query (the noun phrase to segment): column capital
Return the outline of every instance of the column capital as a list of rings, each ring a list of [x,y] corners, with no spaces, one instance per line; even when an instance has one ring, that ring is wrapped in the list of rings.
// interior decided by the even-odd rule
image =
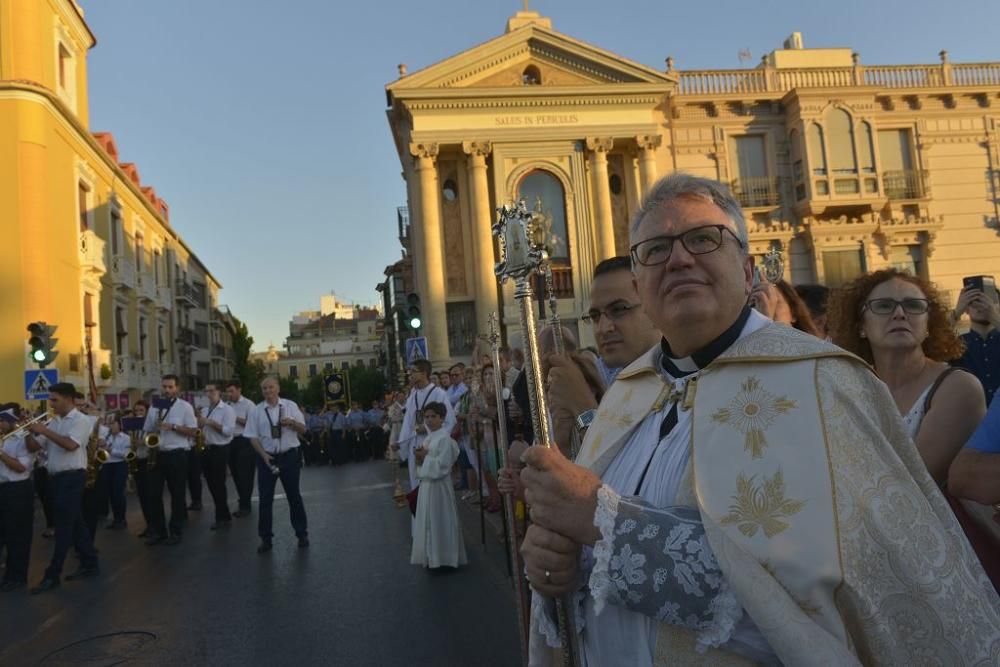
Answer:
[[[613,149],[614,142],[613,137],[586,137],[585,144],[588,150],[598,153],[606,153]]]
[[[656,134],[651,135],[646,134],[642,135],[636,135],[636,141],[639,149],[643,151],[654,151],[662,145],[662,135]]]
[[[463,152],[471,156],[486,158],[492,151],[492,143],[489,141],[463,141],[462,144]]]
[[[409,149],[411,155],[419,159],[433,159],[437,157],[439,152],[439,146],[437,142],[429,143],[420,143],[410,142]]]

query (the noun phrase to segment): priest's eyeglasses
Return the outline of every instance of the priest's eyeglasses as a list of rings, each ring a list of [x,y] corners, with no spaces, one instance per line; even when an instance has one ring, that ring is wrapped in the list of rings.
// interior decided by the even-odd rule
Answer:
[[[579,318],[584,322],[596,326],[598,325],[602,316],[606,316],[613,321],[618,321],[625,317],[632,310],[639,307],[639,304],[631,304],[623,301],[619,301],[612,304],[603,310],[592,309]]]
[[[901,307],[904,313],[915,315],[924,314],[928,312],[929,308],[929,300],[921,298],[907,298],[902,300],[898,300],[890,298],[878,298],[867,301],[864,305],[863,310],[867,310],[876,315],[891,315],[896,311],[897,307]]]
[[[729,232],[741,248],[745,245],[731,228],[720,224],[696,227],[677,235],[666,235],[650,238],[633,245],[630,249],[631,257],[634,263],[645,266],[652,266],[666,263],[670,259],[675,241],[679,240],[687,252],[693,255],[701,255],[710,253],[721,247],[723,240],[723,231]]]

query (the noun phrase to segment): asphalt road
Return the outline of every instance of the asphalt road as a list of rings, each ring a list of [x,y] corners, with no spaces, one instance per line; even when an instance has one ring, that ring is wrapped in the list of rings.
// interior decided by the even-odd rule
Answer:
[[[64,584],[59,590],[32,597],[24,589],[0,596],[0,665],[426,665],[430,666],[515,665],[519,662],[515,614],[501,546],[491,531],[486,550],[481,546],[478,514],[462,507],[469,566],[451,573],[435,573],[409,565],[409,512],[392,503],[392,469],[383,461],[330,468],[304,468],[302,482],[312,546],[306,550],[297,549],[283,496],[276,498],[274,550],[267,555],[256,554],[256,497],[253,518],[235,519],[231,530],[217,533],[207,530],[212,520],[210,496],[205,489],[206,510],[191,514],[182,545],[147,547],[134,535],[143,525],[134,496],[129,497],[129,532],[98,530],[102,574],[96,579]],[[51,555],[52,541],[39,537],[34,541],[29,586],[38,582]],[[73,572],[77,563],[71,553],[64,573]],[[36,515],[36,534],[45,525]]]

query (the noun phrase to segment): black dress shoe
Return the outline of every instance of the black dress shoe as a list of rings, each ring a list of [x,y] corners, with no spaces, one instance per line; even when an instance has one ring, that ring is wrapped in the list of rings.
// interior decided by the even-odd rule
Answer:
[[[68,581],[76,581],[95,577],[99,575],[99,567],[92,567],[86,568],[82,567],[65,578]]]
[[[192,511],[198,511],[202,510],[202,504],[200,503],[193,503],[187,507],[187,510]]]
[[[0,593],[5,593],[13,591],[25,586],[25,582],[8,581],[0,585]]]
[[[307,536],[302,536],[298,538],[298,548],[306,548],[310,546],[309,540]]]
[[[181,535],[174,534],[165,539],[165,545],[171,546],[179,544],[182,540]]]
[[[144,543],[148,546],[153,546],[161,543],[165,541],[166,537],[162,535],[154,534],[150,534]]]
[[[36,595],[42,593],[47,592],[59,587],[60,583],[58,579],[53,579],[46,576],[37,586],[30,589],[30,595]]]
[[[210,525],[210,529],[211,531],[221,530],[230,527],[232,521],[228,520],[223,521],[218,521]]]
[[[268,552],[272,550],[273,546],[272,542],[269,540],[263,540],[257,549],[257,553],[260,554]]]

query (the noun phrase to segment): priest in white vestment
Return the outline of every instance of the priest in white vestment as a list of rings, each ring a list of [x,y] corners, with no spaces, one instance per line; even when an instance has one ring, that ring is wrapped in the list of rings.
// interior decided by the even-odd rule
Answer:
[[[533,522],[521,547],[533,589],[533,664],[549,664],[558,639],[551,612],[551,597],[575,593],[581,656],[589,667],[673,665],[995,665],[1000,657],[1000,602],[955,519],[904,430],[888,390],[862,361],[835,346],[770,321],[746,306],[754,277],[746,224],[737,202],[723,184],[679,173],[659,181],[645,198],[631,229],[633,274],[644,310],[663,335],[662,343],[621,371],[603,400],[574,464],[554,449],[530,448],[522,478]]]
[[[410,563],[428,568],[449,567],[455,568],[466,563],[467,558],[455,501],[451,470],[459,454],[458,446],[443,425],[447,410],[444,404],[433,402],[424,407],[423,422],[429,431],[427,436],[413,454],[419,465],[417,472],[420,484],[418,493]]]

